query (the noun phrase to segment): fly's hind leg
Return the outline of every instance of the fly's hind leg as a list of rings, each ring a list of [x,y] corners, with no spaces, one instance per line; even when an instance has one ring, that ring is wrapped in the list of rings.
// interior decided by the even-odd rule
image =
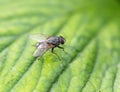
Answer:
[[[54,52],[54,46],[51,50],[51,52],[57,56],[60,61],[61,61],[61,60],[58,54]]]

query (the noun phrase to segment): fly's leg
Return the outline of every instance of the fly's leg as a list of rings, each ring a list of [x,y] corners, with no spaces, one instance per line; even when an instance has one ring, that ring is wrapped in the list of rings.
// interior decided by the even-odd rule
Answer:
[[[57,56],[60,61],[61,61],[61,60],[58,54],[54,52],[54,46],[51,50],[51,52]]]
[[[54,46],[51,50],[52,54],[54,50]]]
[[[64,52],[64,48],[58,45],[57,47],[63,50]]]
[[[64,48],[58,45],[57,47],[61,49],[67,54],[68,54],[64,49]]]

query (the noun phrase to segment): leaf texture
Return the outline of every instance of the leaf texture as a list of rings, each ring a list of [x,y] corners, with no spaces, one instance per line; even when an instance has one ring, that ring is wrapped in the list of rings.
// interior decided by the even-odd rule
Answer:
[[[105,0],[94,0],[90,1],[86,0],[61,0],[41,0],[37,1],[31,0],[28,1],[14,0],[12,2],[8,0],[1,0],[0,3],[0,92],[119,92],[120,90],[120,55],[120,11],[119,13],[120,6],[120,2],[116,0]],[[28,38],[32,34],[44,34],[52,36],[57,36],[61,35],[66,38],[66,42],[64,46],[66,53],[59,49],[55,49],[55,52],[61,57],[61,61],[53,54],[49,51],[42,56],[39,60],[32,55],[36,48],[32,46],[37,43]]]

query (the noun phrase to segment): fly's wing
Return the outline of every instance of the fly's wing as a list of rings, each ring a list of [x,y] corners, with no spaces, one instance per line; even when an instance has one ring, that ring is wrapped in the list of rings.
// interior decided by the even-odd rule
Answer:
[[[39,57],[43,55],[49,48],[48,44],[44,42],[45,43],[40,44],[36,50],[33,55],[35,57]]]
[[[49,37],[43,34],[32,34],[34,35],[30,35],[30,38],[37,41],[38,42],[43,42]]]

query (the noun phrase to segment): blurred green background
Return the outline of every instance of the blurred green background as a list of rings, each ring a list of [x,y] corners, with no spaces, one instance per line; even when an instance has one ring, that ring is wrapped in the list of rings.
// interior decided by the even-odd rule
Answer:
[[[119,65],[120,57],[120,1],[118,0],[65,0],[31,0],[27,1],[21,0],[0,0],[0,92],[120,92],[120,63]],[[64,46],[65,50],[68,54],[65,53],[59,49],[55,48],[55,52],[61,57],[61,61],[54,55],[49,51],[43,55],[39,60],[33,57],[32,55],[36,48],[32,46],[37,42],[32,41],[28,36],[32,34],[43,34],[55,36],[61,35],[66,38],[66,42]]]

